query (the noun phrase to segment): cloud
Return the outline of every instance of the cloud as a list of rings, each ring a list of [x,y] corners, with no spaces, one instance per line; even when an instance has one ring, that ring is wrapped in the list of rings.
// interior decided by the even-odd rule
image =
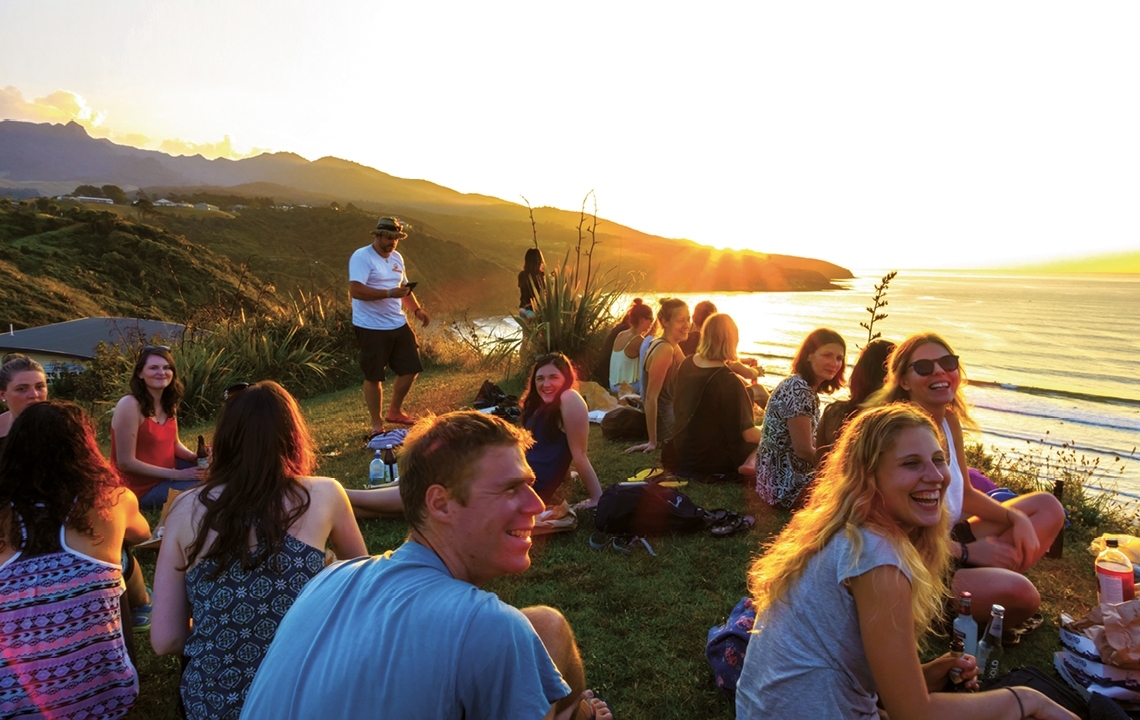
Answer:
[[[0,117],[7,119],[22,120],[34,122],[61,122],[74,121],[89,129],[99,128],[105,120],[105,114],[91,108],[83,97],[76,93],[65,90],[58,90],[44,97],[36,98],[30,102],[26,101],[20,91],[14,85],[0,89]]]
[[[92,108],[81,95],[67,90],[58,90],[46,96],[27,101],[19,89],[13,86],[0,88],[0,119],[16,120],[43,123],[65,123],[73,121],[84,127],[92,137],[106,138],[116,143],[144,149],[157,149],[172,155],[194,155],[199,154],[208,159],[222,157],[236,160],[268,152],[268,148],[252,148],[246,153],[235,148],[229,135],[217,142],[198,143],[180,139],[155,139],[139,133],[117,133],[105,125],[106,113]]]
[[[225,135],[222,141],[211,143],[196,143],[179,139],[170,139],[162,140],[157,149],[172,155],[194,155],[199,154],[209,159],[220,157],[235,159],[249,157],[267,152],[265,148],[253,148],[249,151],[244,153],[235,149],[229,135]]]

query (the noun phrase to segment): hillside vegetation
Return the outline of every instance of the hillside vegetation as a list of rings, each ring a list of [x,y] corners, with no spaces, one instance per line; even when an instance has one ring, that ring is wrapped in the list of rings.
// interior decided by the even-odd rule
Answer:
[[[16,206],[0,203],[0,304],[5,310],[4,322],[20,328],[84,317],[123,316],[184,322],[218,320],[245,312],[269,313],[277,304],[273,290],[227,257],[156,227],[133,222],[113,213],[75,207],[58,216],[40,213],[32,205]]]
[[[311,205],[273,216],[274,210],[243,210],[230,226],[191,211],[164,211],[157,224],[226,255],[236,263],[253,262],[256,270],[282,286],[312,289],[342,273],[319,266],[344,266],[352,250],[365,244],[376,215],[397,215],[411,223],[411,237],[402,249],[426,302],[473,310],[506,311],[514,305],[515,279],[524,252],[536,236],[551,270],[575,247],[587,248],[597,241],[593,257],[583,260],[615,277],[635,276],[634,291],[643,293],[813,290],[832,289],[831,279],[851,278],[850,271],[825,261],[744,251],[723,251],[687,240],[650,235],[608,220],[550,207],[535,208],[533,229],[527,206],[483,195],[461,193],[426,180],[399,178],[361,164],[330,157],[311,161],[290,152],[271,153],[237,161],[172,156],[91,138],[81,126],[1,121],[0,126],[0,193],[17,194],[39,188],[42,194],[56,194],[64,181],[70,193],[79,182],[101,188],[109,183],[132,192],[143,187],[152,200],[168,196],[220,205]],[[332,204],[362,210],[367,217],[337,217],[328,207]],[[594,214],[595,197],[582,207]],[[754,228],[741,228],[741,234],[756,235]]]

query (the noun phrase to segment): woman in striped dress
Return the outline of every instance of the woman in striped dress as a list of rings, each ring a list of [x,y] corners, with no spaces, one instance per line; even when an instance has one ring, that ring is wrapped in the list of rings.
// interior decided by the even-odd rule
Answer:
[[[126,715],[138,696],[138,678],[125,649],[119,600],[124,588],[120,563],[123,541],[140,542],[150,536],[149,525],[139,512],[136,497],[120,485],[120,480],[98,449],[90,423],[80,408],[72,403],[53,401],[28,406],[14,422],[4,452],[0,454],[0,658],[0,717],[117,718]]]

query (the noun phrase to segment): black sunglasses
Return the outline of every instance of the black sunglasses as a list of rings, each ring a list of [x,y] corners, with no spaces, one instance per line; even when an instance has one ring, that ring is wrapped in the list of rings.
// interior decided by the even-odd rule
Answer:
[[[909,367],[913,368],[916,374],[923,377],[930,376],[934,371],[936,362],[945,372],[951,372],[959,369],[959,356],[947,354],[935,360],[925,359],[915,361],[911,363]]]
[[[231,397],[235,396],[246,388],[250,387],[251,383],[247,382],[240,382],[229,386],[224,390],[223,397],[223,401],[228,401]]]

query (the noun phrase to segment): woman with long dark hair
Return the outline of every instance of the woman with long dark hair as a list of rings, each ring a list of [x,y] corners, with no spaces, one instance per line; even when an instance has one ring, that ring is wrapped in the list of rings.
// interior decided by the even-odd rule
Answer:
[[[0,717],[121,717],[129,711],[138,695],[137,674],[128,657],[120,607],[122,584],[121,558],[124,541],[140,542],[150,536],[149,525],[139,512],[136,497],[121,486],[120,479],[99,451],[90,422],[77,405],[53,400],[28,406],[13,423],[7,447],[0,455],[0,628]]]
[[[842,426],[861,410],[863,404],[871,394],[877,391],[882,387],[886,377],[888,359],[896,344],[880,338],[872,341],[863,348],[848,380],[850,395],[848,400],[838,400],[830,404],[823,412],[816,431],[816,443],[817,454],[825,453],[834,443],[839,436]]]
[[[776,387],[768,401],[756,465],[757,473],[756,490],[760,497],[771,505],[790,508],[800,501],[804,490],[813,478],[816,465],[815,431],[820,417],[818,393],[831,393],[843,386],[844,379],[846,346],[843,337],[833,330],[820,328],[809,334],[798,349],[792,364],[792,373]]]
[[[602,493],[600,483],[587,455],[589,425],[587,404],[576,389],[576,373],[568,358],[560,353],[551,353],[537,358],[531,370],[528,386],[521,401],[522,407],[520,422],[533,436],[535,443],[526,453],[526,458],[536,477],[534,489],[547,505],[568,476],[572,462],[589,493],[589,499],[577,504],[576,508],[595,507]]]
[[[307,581],[324,568],[326,541],[339,558],[359,557],[368,553],[343,489],[335,479],[309,476],[314,466],[313,442],[296,401],[278,384],[265,380],[230,396],[220,414],[213,441],[213,458],[203,485],[178,497],[169,515],[155,574],[155,596],[151,642],[157,654],[180,654],[186,658],[180,693],[189,718],[238,717],[247,690],[282,618]],[[225,643],[226,637],[240,638],[235,646]],[[256,633],[247,633],[256,618]]]
[[[667,298],[660,301],[657,320],[662,332],[661,336],[653,340],[647,349],[641,369],[643,395],[648,441],[625,449],[627,453],[640,451],[648,453],[661,446],[673,436],[674,417],[673,396],[676,371],[685,358],[678,344],[687,337],[690,325],[690,316],[687,304],[678,298]]]
[[[200,480],[203,471],[197,466],[176,470],[177,460],[196,462],[196,453],[182,444],[178,437],[177,410],[184,391],[169,348],[162,346],[145,346],[141,351],[133,369],[129,385],[131,393],[120,399],[113,412],[111,427],[111,463],[120,471],[126,484],[137,496],[141,507],[147,508],[162,507],[170,489],[184,490],[193,486]]]
[[[872,406],[907,401],[921,407],[940,427],[947,444],[950,482],[945,501],[952,528],[950,549],[960,568],[952,579],[954,592],[970,591],[973,595],[972,609],[978,622],[985,622],[993,603],[1006,606],[1005,627],[1014,628],[1037,612],[1041,598],[1030,580],[1022,574],[1043,556],[1064,522],[1064,509],[1049,492],[1030,493],[1001,503],[974,488],[967,478],[968,466],[965,454],[964,427],[975,427],[962,391],[965,380],[965,368],[946,340],[930,332],[913,335],[901,343],[891,356],[888,375],[883,388],[867,401]]]
[[[1026,687],[1008,687],[981,693],[938,692],[950,684],[950,670],[958,670],[969,689],[977,689],[975,659],[946,655],[921,665],[917,651],[918,639],[943,619],[948,564],[945,494],[949,479],[948,460],[934,425],[924,413],[908,405],[892,405],[862,413],[846,427],[811,496],[751,568],[748,585],[758,614],[737,687],[736,716],[742,720],[889,717],[893,720],[955,720],[959,718],[994,720],[1076,720],[1041,693]]]

